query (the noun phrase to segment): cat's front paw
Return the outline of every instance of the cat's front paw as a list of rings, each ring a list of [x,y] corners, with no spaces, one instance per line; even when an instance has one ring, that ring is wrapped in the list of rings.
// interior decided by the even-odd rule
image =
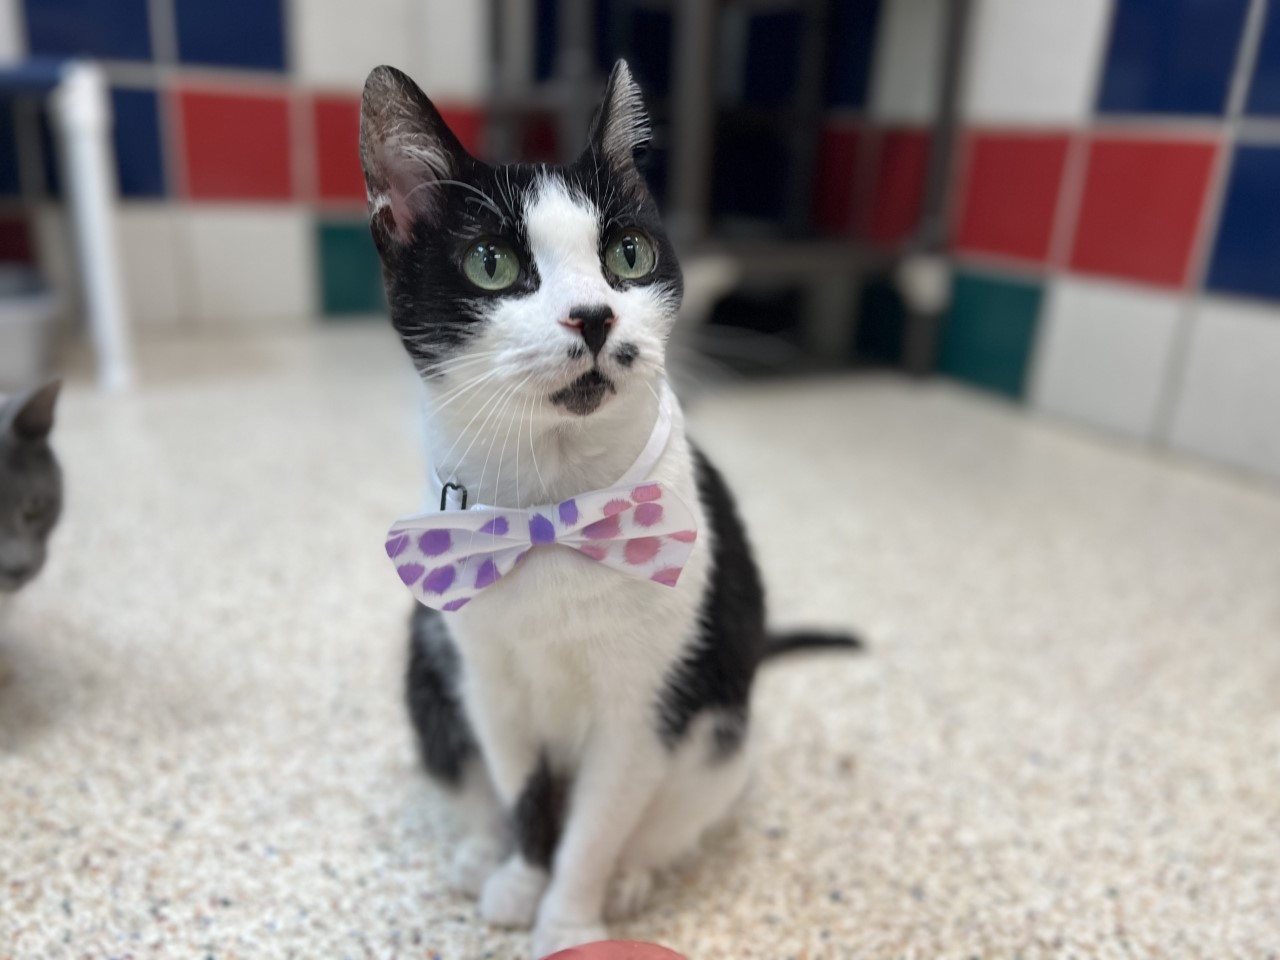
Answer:
[[[473,835],[465,838],[455,852],[450,867],[447,880],[450,889],[478,899],[487,881],[501,863],[504,852],[503,844],[494,838],[486,835]]]
[[[487,878],[480,897],[480,911],[485,920],[496,926],[526,928],[532,926],[543,893],[550,879],[546,871],[526,863],[519,855],[509,858]]]
[[[546,919],[540,919],[533,933],[532,954],[535,960],[540,960],[562,950],[586,944],[607,940],[609,936],[607,929],[601,924],[562,923]]]
[[[643,911],[649,900],[653,886],[653,876],[651,870],[637,869],[621,869],[611,879],[606,892],[605,907],[605,917],[611,921],[620,921],[634,917]]]

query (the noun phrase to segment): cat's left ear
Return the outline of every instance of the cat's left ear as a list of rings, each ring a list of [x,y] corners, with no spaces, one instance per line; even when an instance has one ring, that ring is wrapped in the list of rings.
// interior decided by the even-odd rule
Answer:
[[[651,127],[641,92],[625,60],[619,60],[615,65],[607,83],[602,103],[592,123],[589,142],[592,148],[605,157],[616,170],[627,172],[636,171],[635,153],[647,145],[651,136]]]
[[[20,395],[10,402],[11,415],[9,421],[13,433],[21,439],[34,441],[47,439],[54,425],[54,412],[61,385],[60,381],[54,380],[24,395]]]

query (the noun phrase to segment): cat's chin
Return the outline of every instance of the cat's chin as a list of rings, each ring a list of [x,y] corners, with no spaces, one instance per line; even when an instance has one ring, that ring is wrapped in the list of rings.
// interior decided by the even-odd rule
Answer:
[[[597,369],[592,369],[564,387],[550,395],[549,400],[553,405],[574,416],[585,417],[599,409],[617,390],[613,381]]]

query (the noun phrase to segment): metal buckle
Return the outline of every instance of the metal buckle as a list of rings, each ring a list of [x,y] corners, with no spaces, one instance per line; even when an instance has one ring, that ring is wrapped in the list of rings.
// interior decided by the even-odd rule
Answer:
[[[440,511],[443,512],[447,509],[447,498],[450,490],[460,491],[461,497],[461,510],[467,510],[468,492],[464,485],[453,483],[445,483],[442,488],[440,504]]]

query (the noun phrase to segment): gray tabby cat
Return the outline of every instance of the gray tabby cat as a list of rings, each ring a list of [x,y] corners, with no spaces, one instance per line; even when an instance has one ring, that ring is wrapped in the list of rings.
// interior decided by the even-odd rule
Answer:
[[[47,540],[60,515],[62,502],[62,481],[60,467],[49,442],[60,384],[55,381],[31,391],[6,398],[0,395],[0,604],[35,577],[45,564]]]

